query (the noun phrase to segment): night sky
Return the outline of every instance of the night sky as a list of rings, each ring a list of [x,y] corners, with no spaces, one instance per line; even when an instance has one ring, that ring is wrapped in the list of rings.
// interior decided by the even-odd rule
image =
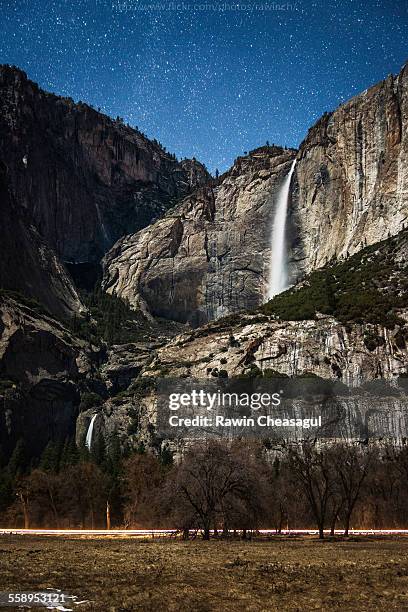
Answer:
[[[156,138],[179,157],[197,157],[213,171],[226,169],[238,155],[268,141],[289,146],[297,146],[320,115],[392,73],[397,73],[408,58],[408,0],[291,0],[287,3],[246,0],[237,4],[220,1],[164,2],[149,0],[1,0],[0,62],[18,65],[44,89],[90,103],[112,116],[119,115],[152,138]]]

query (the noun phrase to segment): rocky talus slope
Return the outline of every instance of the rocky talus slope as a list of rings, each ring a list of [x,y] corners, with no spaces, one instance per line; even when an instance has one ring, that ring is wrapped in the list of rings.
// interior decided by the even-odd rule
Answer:
[[[138,131],[125,125],[120,118],[115,121],[83,103],[44,92],[20,70],[10,66],[0,66],[0,158],[9,170],[11,187],[16,203],[26,208],[39,232],[62,260],[73,262],[99,261],[108,248],[123,235],[140,229],[159,216],[175,201],[208,180],[209,176],[204,167],[194,160],[179,162],[156,142],[148,139]]]
[[[105,274],[103,284],[104,289],[130,301],[134,307],[146,306],[152,314],[192,324],[196,326],[224,315],[254,307],[263,301],[268,277],[269,230],[277,188],[289,169],[296,152],[275,147],[266,147],[254,151],[247,157],[239,158],[231,169],[215,183],[202,188],[172,209],[161,219],[144,230],[120,240],[104,258]]]

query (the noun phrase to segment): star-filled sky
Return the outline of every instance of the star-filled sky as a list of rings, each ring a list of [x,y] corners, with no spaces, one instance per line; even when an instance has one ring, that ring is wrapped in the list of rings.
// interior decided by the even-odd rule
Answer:
[[[0,63],[16,64],[44,89],[90,103],[112,116],[119,115],[152,138],[156,138],[179,157],[197,157],[212,171],[226,169],[237,156],[268,141],[289,146],[297,146],[320,115],[392,73],[397,73],[408,58],[408,0],[290,0],[286,3],[255,0],[228,2],[220,0],[9,0],[1,0]]]

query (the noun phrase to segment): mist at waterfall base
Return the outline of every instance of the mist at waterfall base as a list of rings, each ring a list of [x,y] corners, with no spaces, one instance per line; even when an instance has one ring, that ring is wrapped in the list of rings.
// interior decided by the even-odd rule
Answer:
[[[268,283],[267,300],[271,299],[276,295],[284,291],[288,286],[286,238],[286,224],[291,182],[296,163],[295,159],[278,192],[275,213],[273,220],[271,236],[271,258]]]

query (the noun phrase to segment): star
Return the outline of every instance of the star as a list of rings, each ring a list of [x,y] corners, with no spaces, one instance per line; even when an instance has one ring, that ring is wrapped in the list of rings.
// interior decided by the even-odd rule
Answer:
[[[408,13],[401,8],[402,4],[371,0],[315,0],[309,3],[289,2],[283,11],[280,3],[270,3],[271,10],[260,10],[253,0],[234,4],[235,8],[218,10],[217,2],[174,9],[171,2],[156,3],[152,0],[75,0],[37,0],[34,4],[26,0],[5,0],[2,6],[2,36],[0,42],[0,62],[19,66],[42,87],[87,103],[138,128],[150,138],[155,138],[180,158],[195,157],[205,163],[211,171],[227,169],[239,155],[268,141],[297,148],[311,126],[322,114],[392,73],[398,72],[406,57],[406,41],[408,37]]]

